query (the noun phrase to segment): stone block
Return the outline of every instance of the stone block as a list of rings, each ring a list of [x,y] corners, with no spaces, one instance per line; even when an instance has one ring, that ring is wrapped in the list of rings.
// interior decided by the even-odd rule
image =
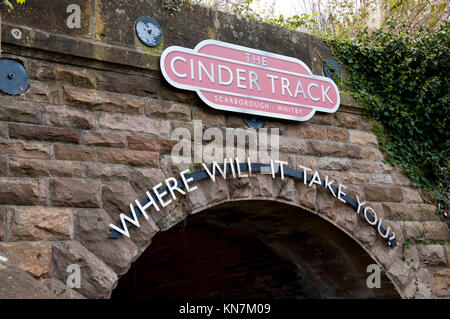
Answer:
[[[335,112],[335,117],[336,123],[338,126],[352,129],[356,129],[357,127],[357,121],[358,117],[355,115],[346,113],[338,112],[336,114]]]
[[[117,134],[113,134],[98,132],[86,132],[83,136],[83,143],[90,146],[111,147],[124,148],[127,144],[127,137],[123,135]]]
[[[212,109],[206,106],[202,106],[204,107],[193,107],[192,112],[192,119],[194,120],[198,120],[202,121],[203,125],[217,125],[224,126],[225,122],[225,116],[224,112],[217,110]]]
[[[60,161],[39,160],[18,158],[10,158],[10,173],[12,176],[27,177],[37,177],[41,176],[56,177],[84,177],[84,166],[80,162]]]
[[[401,188],[394,188],[378,186],[368,185],[364,187],[364,189],[365,195],[367,200],[371,201],[390,202],[401,202],[403,199],[402,192]]]
[[[100,128],[114,131],[131,133],[132,134],[143,134],[150,135],[163,138],[169,138],[170,130],[170,122],[166,120],[158,119],[152,119],[142,116],[137,116],[117,114],[103,113],[99,115],[99,124]]]
[[[420,258],[423,263],[426,264],[433,266],[443,266],[447,265],[447,259],[445,253],[444,247],[441,245],[432,244],[428,245],[419,245]]]
[[[94,129],[96,126],[96,121],[95,114],[88,111],[69,108],[65,108],[60,106],[54,106],[50,105],[46,107],[45,124],[53,126],[75,127],[82,129]]]
[[[124,166],[120,165],[115,165],[92,162],[90,163],[86,163],[86,171],[87,177],[96,179],[109,180],[128,180],[129,176],[128,168]]]
[[[440,297],[446,297],[450,296],[450,268],[446,268],[444,269],[437,269],[432,272],[432,278],[436,295]]]
[[[30,101],[46,103],[53,104],[62,104],[61,90],[60,86],[51,83],[32,80],[30,82],[30,86],[27,92],[24,93],[24,99]]]
[[[415,189],[411,188],[402,188],[403,198],[405,202],[412,203],[422,203],[422,199],[419,192]]]
[[[145,102],[144,98],[128,95],[124,95],[95,90],[88,90],[81,88],[66,86],[64,88],[64,98],[66,105],[88,109],[94,111],[100,111],[120,113],[137,114],[143,115]]]
[[[18,207],[8,209],[8,239],[11,241],[26,241],[49,240],[66,240],[72,238],[73,230],[73,218],[72,210],[67,208],[39,207]]]
[[[325,157],[321,157],[323,158],[319,158],[319,160],[318,165],[320,169],[329,170],[347,171],[351,166],[351,160],[349,159],[341,158]]]
[[[173,140],[164,139],[156,138],[152,138],[140,136],[128,136],[128,147],[133,150],[154,151],[159,152],[164,154],[171,153],[172,149],[179,141]]]
[[[38,124],[42,123],[43,117],[43,108],[41,104],[35,103],[26,102],[17,100],[6,100],[0,99],[0,120],[12,122],[18,122],[27,123]]]
[[[0,178],[0,204],[7,205],[45,205],[47,196],[45,183],[36,179],[28,179],[6,178]]]
[[[41,81],[60,82],[72,85],[77,86],[88,88],[94,88],[95,84],[95,80],[94,71],[89,69],[74,66],[65,64],[56,63],[52,63],[40,60],[31,60],[30,63],[29,73],[31,78],[40,80]]]
[[[81,134],[79,130],[68,128],[51,127],[31,125],[24,125],[22,124],[10,123],[9,134],[10,138],[21,139],[25,139],[42,141],[57,142],[61,142],[79,144]]]
[[[425,233],[428,240],[446,241],[450,241],[450,232],[446,223],[445,222],[435,221],[425,221],[424,224]]]
[[[162,182],[165,186],[165,177],[163,171],[159,168],[133,168],[130,172],[130,181],[131,185],[137,194],[141,197],[146,197],[145,193],[148,191],[151,192],[153,187]],[[182,196],[181,194],[178,195]]]
[[[52,242],[52,276],[65,282],[68,276],[67,267],[72,264],[78,265],[81,270],[81,281],[80,288],[74,289],[88,298],[96,299],[99,298],[109,298],[113,288],[118,280],[117,274],[102,261],[80,243],[77,241]]]
[[[79,207],[86,208],[95,208],[100,207],[100,182],[91,180],[56,178],[58,179],[50,179],[49,186],[50,198],[52,205],[57,206]]]
[[[313,125],[306,123],[300,123],[296,124],[288,125],[286,135],[292,137],[299,138],[316,139],[325,140],[327,136],[327,129],[323,126],[317,125]]]
[[[98,157],[100,162],[107,163],[120,164],[134,166],[151,166],[156,167],[159,163],[159,153],[155,152],[145,151],[140,151],[120,149],[106,148],[104,149],[98,149]]]
[[[51,251],[50,242],[42,241],[37,241],[33,242],[7,242],[0,243],[0,254],[16,265],[20,268],[36,278],[49,278],[51,274]]]
[[[335,127],[327,127],[327,136],[328,140],[337,142],[341,142],[345,143],[349,141],[349,132],[347,129]]]
[[[111,230],[109,225],[115,222],[103,209],[76,209],[75,212],[74,238],[78,240],[85,247],[92,253],[98,257],[115,272],[120,275],[127,271],[132,261],[135,260],[138,254],[138,249],[132,241],[125,236],[119,239],[109,239],[108,236]],[[146,222],[145,219],[141,219],[140,222]]]
[[[36,142],[22,141],[0,140],[0,155],[7,155],[20,157],[31,158],[46,159],[50,159],[52,155],[52,145],[48,144]]]
[[[181,121],[190,122],[192,118],[191,114],[191,110],[190,106],[183,104],[176,103],[172,103],[168,101],[158,100],[149,100],[146,104],[145,110],[147,116],[158,117],[170,120],[174,120]]]
[[[371,145],[373,146],[377,146],[378,142],[376,136],[371,132],[362,131],[358,130],[349,130],[349,139],[350,143],[358,144],[367,146]]]
[[[94,149],[90,147],[59,144],[54,144],[54,155],[55,159],[59,160],[80,161],[94,161],[96,157]]]

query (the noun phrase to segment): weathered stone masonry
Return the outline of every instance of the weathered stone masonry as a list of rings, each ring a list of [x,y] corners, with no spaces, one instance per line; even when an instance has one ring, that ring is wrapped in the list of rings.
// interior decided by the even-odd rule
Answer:
[[[363,116],[361,107],[346,94],[342,93],[342,105],[336,114],[318,113],[308,122],[266,120],[265,127],[280,127],[280,158],[296,166],[301,164],[314,168],[347,186],[349,195],[366,200],[396,233],[399,246],[391,249],[351,207],[333,199],[327,191],[307,187],[289,178],[283,181],[262,174],[249,179],[218,181],[214,187],[207,179],[181,203],[174,203],[152,216],[153,223],[132,231],[132,239],[108,240],[108,223],[118,223],[118,216],[137,198],[143,198],[146,189],[177,173],[183,168],[171,162],[169,154],[175,141],[170,140],[171,131],[180,126],[193,130],[193,120],[202,120],[206,127],[246,127],[240,115],[213,110],[202,103],[195,94],[170,88],[161,77],[158,65],[158,54],[169,45],[192,47],[203,39],[212,38],[254,48],[300,58],[317,74],[322,74],[322,59],[331,56],[321,40],[308,35],[281,29],[198,7],[184,9],[173,18],[163,11],[158,1],[78,1],[82,7],[82,28],[70,30],[65,25],[67,0],[45,5],[46,20],[35,19],[45,10],[39,2],[31,2],[5,18],[2,28],[2,54],[22,60],[31,77],[31,87],[25,94],[15,97],[0,95],[0,253],[36,280],[42,279],[51,292],[63,290],[67,276],[66,266],[77,262],[82,268],[82,288],[64,294],[72,298],[108,298],[118,279],[150,244],[152,237],[178,223],[189,215],[226,201],[261,199],[284,202],[317,214],[351,236],[382,266],[402,297],[445,298],[450,296],[449,278],[450,234],[446,223],[441,221],[433,206],[425,203],[404,175],[396,168],[384,162],[370,122]],[[134,35],[134,23],[142,14],[157,18],[164,31],[163,45],[154,49],[145,48]],[[406,239],[420,236],[421,232],[437,244],[411,246],[402,253],[402,244]],[[17,41],[10,34],[11,28],[19,28],[24,35]]]

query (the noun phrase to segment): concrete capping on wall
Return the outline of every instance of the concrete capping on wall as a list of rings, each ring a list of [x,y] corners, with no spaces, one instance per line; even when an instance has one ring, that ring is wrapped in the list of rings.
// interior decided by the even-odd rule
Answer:
[[[36,50],[36,49],[82,58],[86,58],[108,63],[112,63],[134,67],[160,72],[159,60],[161,55],[142,51],[132,47],[124,47],[96,41],[95,42],[85,39],[73,37],[61,34],[56,34],[19,25],[5,22],[2,26],[2,41],[13,46],[19,46],[25,48]],[[348,113],[362,114],[362,107],[355,101],[351,95],[346,92],[341,92],[341,105]],[[11,30],[19,28],[22,32],[22,39],[18,40],[12,37]],[[29,57],[34,53],[28,52]],[[4,52],[8,52],[8,48]]]
[[[62,4],[41,4],[34,2],[27,3],[25,7],[18,7],[11,13],[3,17],[2,42],[105,61],[145,68],[159,70],[158,59],[163,49],[174,44],[192,48],[200,41],[210,38],[242,45],[271,52],[297,57],[303,61],[317,74],[322,72],[322,61],[315,70],[315,57],[329,58],[330,54],[324,42],[317,37],[256,21],[194,5],[187,7],[172,17],[162,8],[160,1],[152,0],[142,3],[136,1],[135,6],[130,7],[119,0],[84,0],[90,4],[91,9],[82,11],[82,29],[70,29],[66,27],[66,7]],[[163,32],[163,42],[155,48],[148,48],[140,42],[135,34],[135,21],[143,15],[155,16],[161,25]],[[22,31],[21,39],[14,39],[10,32],[13,27]],[[44,11],[48,18],[44,21],[36,20],[36,12]],[[0,13],[5,10],[0,7]]]
[[[79,57],[93,59],[105,62],[115,63],[124,65],[153,70],[159,70],[159,59],[160,55],[155,55],[142,52],[135,49],[112,45],[101,42],[95,42],[85,39],[73,37],[61,34],[50,33],[43,30],[38,30],[31,28],[8,23],[2,24],[2,42],[32,49],[37,49]],[[22,39],[18,40],[14,39],[11,34],[11,30],[19,27],[22,32]]]

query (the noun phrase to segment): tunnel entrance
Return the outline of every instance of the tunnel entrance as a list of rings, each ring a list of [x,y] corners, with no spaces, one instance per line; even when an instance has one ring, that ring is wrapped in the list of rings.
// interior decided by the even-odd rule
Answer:
[[[157,235],[149,247],[120,279],[111,299],[188,298],[240,299],[261,298],[400,298],[391,281],[382,272],[380,288],[369,289],[366,284],[366,279],[370,274],[366,272],[367,265],[376,263],[355,241],[331,224],[316,216],[297,207],[270,201],[242,201],[223,204],[189,217],[170,229]]]

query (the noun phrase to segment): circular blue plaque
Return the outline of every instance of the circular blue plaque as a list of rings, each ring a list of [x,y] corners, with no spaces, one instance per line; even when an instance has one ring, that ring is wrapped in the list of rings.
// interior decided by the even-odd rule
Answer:
[[[0,91],[6,94],[11,95],[19,95],[25,92],[29,87],[29,77],[27,72],[23,65],[20,62],[13,59],[5,58],[0,58]]]
[[[325,61],[324,63],[324,67],[323,65],[325,76],[334,80],[338,79],[341,75],[341,69],[337,61],[331,58],[330,58]]]
[[[161,28],[159,24],[156,20],[152,18],[147,16],[143,16],[137,20],[136,25],[136,31],[137,35],[141,42],[150,47],[154,47],[160,44],[162,40],[162,32]]]
[[[244,122],[251,128],[253,128],[258,129],[263,127],[264,125],[264,121],[259,119],[255,116],[251,116],[249,117],[244,117]]]

